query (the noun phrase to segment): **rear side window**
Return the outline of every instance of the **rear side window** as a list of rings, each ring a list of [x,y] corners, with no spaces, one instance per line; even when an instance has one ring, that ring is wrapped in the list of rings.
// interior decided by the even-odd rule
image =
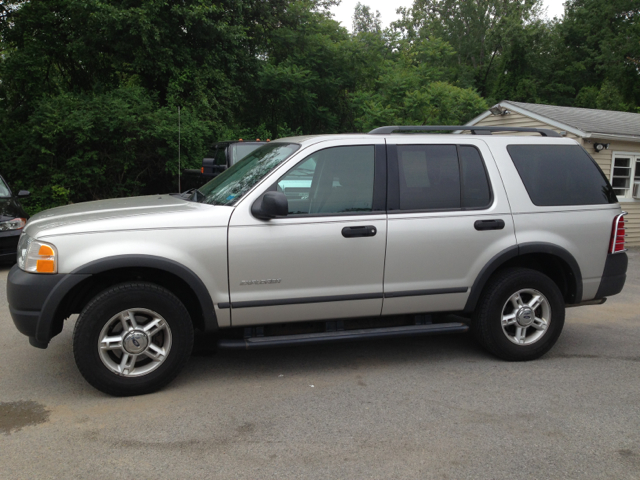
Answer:
[[[601,204],[616,203],[617,199],[610,184],[594,160],[579,145],[509,145],[507,149],[522,180],[532,202],[538,206],[593,205]]]
[[[399,177],[399,210],[439,210],[474,209],[488,207],[491,201],[491,192],[483,161],[477,149],[471,146],[441,145],[397,145]]]

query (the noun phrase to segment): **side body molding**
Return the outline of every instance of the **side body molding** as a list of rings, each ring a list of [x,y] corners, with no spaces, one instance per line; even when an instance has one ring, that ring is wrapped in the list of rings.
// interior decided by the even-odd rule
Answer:
[[[565,249],[556,245],[540,242],[530,242],[512,246],[499,253],[490,260],[482,269],[474,282],[468,299],[464,309],[464,313],[470,313],[474,311],[483,289],[491,276],[496,272],[496,270],[509,261],[519,256],[536,253],[549,254],[560,258],[568,265],[575,284],[575,294],[570,303],[579,303],[582,298],[582,291],[583,289],[581,272],[578,264],[573,255]]]
[[[151,268],[164,271],[173,274],[183,280],[193,291],[198,299],[203,316],[205,331],[210,332],[217,330],[218,326],[217,320],[212,299],[206,287],[200,278],[190,269],[175,261],[160,257],[148,255],[119,255],[98,260],[89,263],[72,272],[72,274],[93,275],[102,273],[111,270],[123,268]]]

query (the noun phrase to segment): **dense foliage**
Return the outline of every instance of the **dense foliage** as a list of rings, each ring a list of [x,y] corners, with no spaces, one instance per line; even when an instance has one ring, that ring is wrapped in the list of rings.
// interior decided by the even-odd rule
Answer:
[[[0,3],[0,171],[14,187],[32,190],[27,206],[31,212],[61,204],[110,197],[177,190],[178,161],[178,106],[180,110],[182,167],[197,168],[209,144],[221,139],[283,136],[295,134],[365,131],[386,124],[462,124],[501,99],[638,112],[640,104],[640,7],[637,0],[568,0],[564,19],[542,20],[540,0],[418,0],[388,29],[382,29],[380,15],[364,5],[356,6],[351,33],[332,19],[328,10],[337,0],[5,0]]]

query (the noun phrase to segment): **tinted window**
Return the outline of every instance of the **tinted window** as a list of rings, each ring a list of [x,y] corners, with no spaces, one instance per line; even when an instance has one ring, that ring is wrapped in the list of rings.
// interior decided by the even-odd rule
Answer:
[[[226,147],[220,147],[216,149],[214,160],[215,158],[215,165],[219,165],[226,166]]]
[[[479,152],[476,148],[469,146],[459,146],[458,150],[460,158],[463,207],[472,209],[475,208],[487,207],[491,201],[491,193],[483,161]]]
[[[461,208],[460,183],[460,176],[457,152],[454,145],[397,145],[400,188],[400,210],[457,209]]]
[[[539,206],[584,205],[615,203],[617,199],[609,183],[597,165],[587,153],[579,145],[510,145],[508,151],[524,184],[532,202]]]
[[[325,149],[315,153],[308,157],[291,170],[277,182],[277,189],[284,192],[288,199],[290,215],[319,214],[336,214],[372,211],[373,199],[375,155],[373,146],[349,146]]]

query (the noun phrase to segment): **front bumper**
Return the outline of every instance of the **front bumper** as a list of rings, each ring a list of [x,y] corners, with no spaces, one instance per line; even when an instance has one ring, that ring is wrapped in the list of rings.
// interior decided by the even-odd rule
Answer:
[[[22,333],[30,338],[30,343],[40,348],[46,348],[50,340],[61,331],[62,325],[60,306],[66,296],[72,288],[91,275],[61,274],[48,275],[28,273],[23,271],[15,264],[10,271],[7,280],[7,297],[10,313],[17,329]]]

